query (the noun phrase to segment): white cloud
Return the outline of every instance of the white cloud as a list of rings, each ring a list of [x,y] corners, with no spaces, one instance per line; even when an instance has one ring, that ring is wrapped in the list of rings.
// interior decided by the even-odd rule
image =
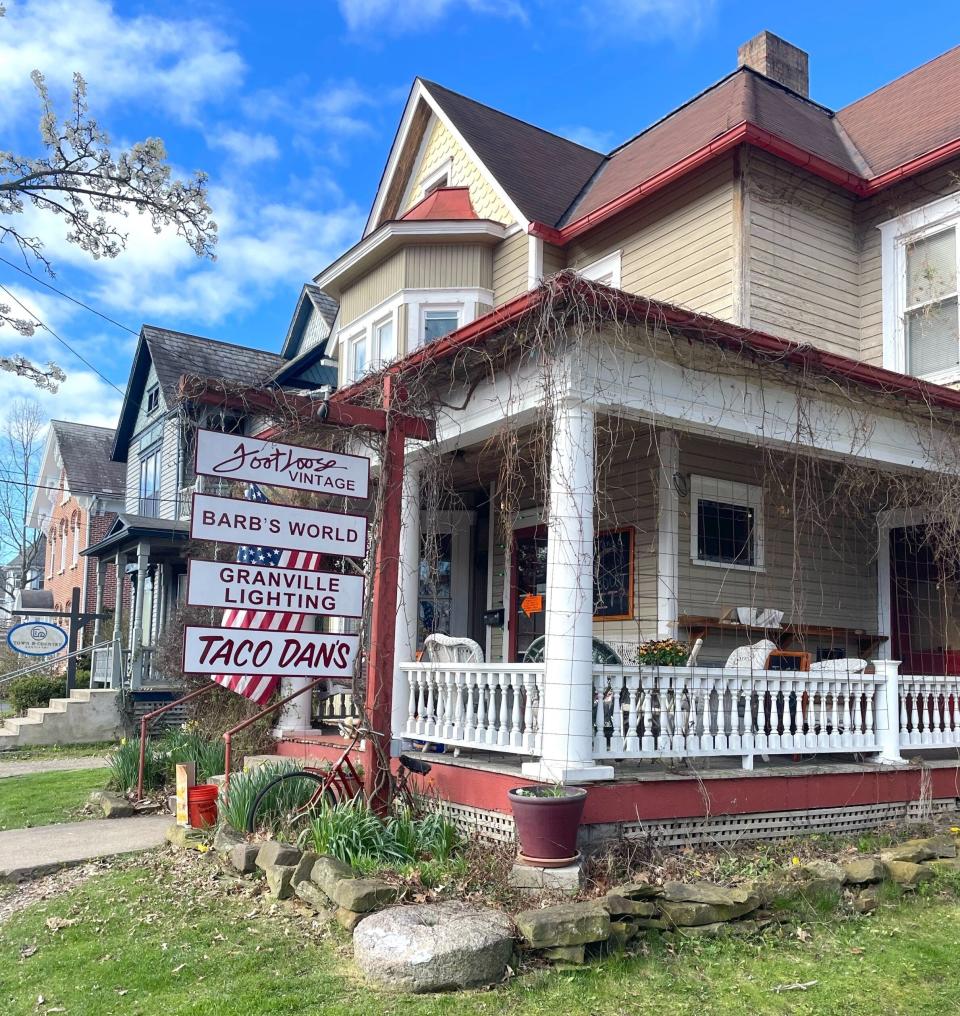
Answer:
[[[278,159],[280,155],[280,150],[276,140],[272,135],[261,133],[253,133],[231,128],[223,128],[207,137],[207,142],[210,147],[224,150],[237,163],[242,166],[249,166],[260,162]]]
[[[349,29],[355,34],[384,29],[400,32],[413,32],[429,29],[446,17],[466,13],[481,14],[514,19],[538,26],[546,19],[576,20],[596,37],[635,37],[640,34],[653,38],[664,36],[678,38],[697,35],[716,5],[716,0],[591,0],[578,6],[557,4],[555,0],[338,0],[340,11]]]
[[[597,129],[583,125],[559,127],[556,133],[574,142],[599,152],[604,153],[608,152],[611,147],[613,136],[612,132]]]
[[[37,400],[49,419],[63,419],[79,423],[115,427],[118,422],[122,398],[115,390],[86,368],[73,370],[66,364],[68,376],[56,394],[40,391],[27,380],[4,372],[0,372],[0,405],[8,406],[16,399]]]
[[[0,113],[19,112],[36,102],[30,74],[35,67],[44,73],[53,88],[67,88],[75,70],[84,75],[97,110],[114,101],[147,100],[165,107],[168,112],[183,119],[193,119],[200,104],[224,94],[241,82],[245,64],[231,41],[211,23],[198,19],[167,19],[152,15],[120,16],[112,0],[10,0],[5,18],[0,21]]]
[[[340,11],[351,31],[358,32],[372,28],[385,27],[400,31],[410,31],[425,28],[440,20],[445,16],[462,10],[505,17],[526,19],[523,5],[517,0],[338,0]]]

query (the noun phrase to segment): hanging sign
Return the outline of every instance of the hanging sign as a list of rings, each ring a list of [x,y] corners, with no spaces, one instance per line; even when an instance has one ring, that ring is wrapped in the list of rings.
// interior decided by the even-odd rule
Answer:
[[[262,546],[357,558],[364,558],[367,547],[367,519],[361,516],[194,493],[190,532],[191,538],[245,545]]]
[[[195,468],[197,474],[223,479],[257,483],[333,495],[367,498],[369,490],[370,462],[369,458],[274,442],[200,429],[197,433]]]
[[[59,652],[68,644],[68,634],[63,628],[50,622],[34,621],[19,624],[10,629],[7,635],[7,643],[13,649],[21,654],[36,656],[50,655]]]
[[[193,606],[220,607],[231,609],[276,610],[290,613],[357,618],[362,617],[364,597],[364,580],[363,576],[286,568],[191,559],[188,563],[187,604]]]
[[[271,631],[251,629],[187,626],[184,631],[183,667],[184,673],[257,675],[262,676],[351,677],[359,643],[358,635]]]

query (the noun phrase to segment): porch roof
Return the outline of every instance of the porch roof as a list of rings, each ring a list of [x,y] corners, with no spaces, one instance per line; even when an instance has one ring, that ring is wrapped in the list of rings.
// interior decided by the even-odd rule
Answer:
[[[483,346],[553,299],[561,305],[575,294],[593,300],[602,320],[638,325],[654,322],[690,340],[742,353],[749,358],[803,371],[829,381],[843,379],[895,401],[905,400],[924,407],[960,412],[960,391],[781,337],[743,327],[661,301],[583,280],[573,271],[563,271],[555,279],[517,297],[430,345],[422,346],[380,372],[371,374],[333,394],[332,401],[350,403],[374,388],[386,373],[402,381],[404,375],[442,364],[472,348]]]
[[[80,551],[80,555],[98,558],[123,550],[125,546],[143,541],[154,543],[165,542],[172,545],[181,543],[189,538],[189,520],[167,520],[131,514],[122,513],[117,516],[104,538],[99,542]]]

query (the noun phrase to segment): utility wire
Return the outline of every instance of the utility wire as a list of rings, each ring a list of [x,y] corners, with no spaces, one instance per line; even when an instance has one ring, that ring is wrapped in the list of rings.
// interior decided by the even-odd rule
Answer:
[[[136,337],[139,333],[125,325],[113,319],[96,309],[64,292],[58,288],[38,277],[26,269],[0,256],[0,262],[28,277],[34,282],[39,284],[106,321]]]
[[[23,309],[22,310],[36,320],[40,326],[47,331],[70,352],[105,382],[121,395],[125,395],[123,391],[101,372],[88,360],[61,337],[49,326],[42,321],[37,314],[28,307],[4,286],[0,283],[0,290]]]

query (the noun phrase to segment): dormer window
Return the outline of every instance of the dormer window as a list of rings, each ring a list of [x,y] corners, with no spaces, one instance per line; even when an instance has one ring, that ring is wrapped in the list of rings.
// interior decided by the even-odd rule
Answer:
[[[960,195],[955,194],[938,200],[881,225],[882,248],[884,367],[942,384],[960,381],[960,254]]]
[[[160,399],[159,385],[154,385],[147,391],[146,398],[146,414],[151,415],[159,409]]]
[[[423,309],[423,343],[428,344],[439,339],[460,327],[460,308],[445,308]]]
[[[597,282],[615,288],[621,288],[621,274],[622,252],[618,250],[590,264],[583,268],[578,270],[578,274],[585,279]]]

